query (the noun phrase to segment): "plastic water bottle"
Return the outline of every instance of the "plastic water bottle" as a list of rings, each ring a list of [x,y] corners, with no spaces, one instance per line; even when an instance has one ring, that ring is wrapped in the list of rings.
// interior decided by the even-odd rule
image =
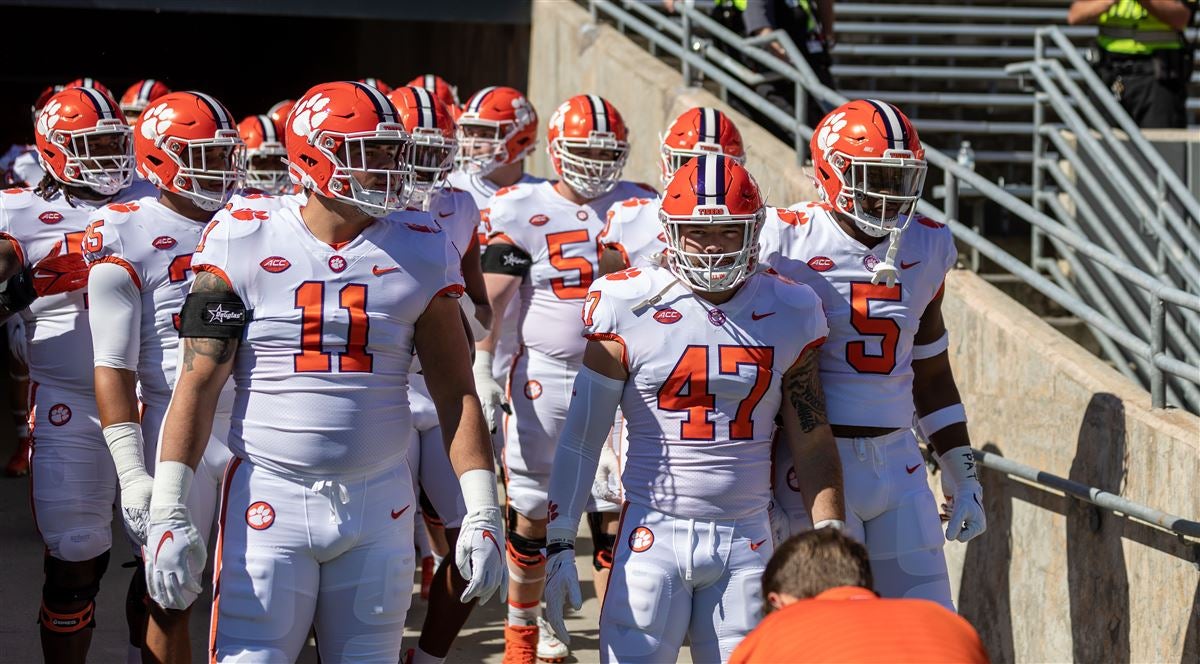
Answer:
[[[969,141],[963,140],[957,156],[957,163],[973,171],[975,170],[976,157]]]

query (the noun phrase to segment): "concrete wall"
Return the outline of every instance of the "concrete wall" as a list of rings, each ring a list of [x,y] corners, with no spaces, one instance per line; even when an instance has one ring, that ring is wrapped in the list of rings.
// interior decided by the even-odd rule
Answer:
[[[658,146],[660,133],[682,112],[694,106],[717,107],[728,114],[741,131],[747,150],[747,167],[766,193],[768,204],[785,206],[803,200],[813,200],[816,196],[808,173],[796,166],[792,149],[702,88],[684,86],[680,72],[650,56],[646,51],[609,26],[591,24],[589,13],[577,3],[563,0],[534,0],[528,95],[539,114],[543,128],[558,105],[575,94],[594,93],[605,97],[618,108],[630,129],[631,153],[625,175],[626,179],[646,182],[661,190]],[[544,128],[540,147],[531,160],[531,172],[546,177],[553,175],[545,150]]]
[[[1200,576],[1190,550],[1163,532],[1111,514],[1094,512],[1078,502],[989,472],[983,472],[989,531],[968,545],[947,545],[958,605],[983,636],[994,661],[1192,661],[1200,660]],[[1200,419],[1182,412],[1151,410],[1147,393],[972,273],[957,271],[948,278],[945,313],[952,340],[952,360],[969,415],[975,446],[1191,519],[1200,517]],[[595,91],[614,102],[631,128],[634,148],[627,177],[658,184],[657,135],[675,115],[693,105],[725,106],[704,90],[683,87],[679,74],[609,27],[591,25],[588,14],[575,3],[562,0],[534,0],[529,95],[545,121],[559,102],[574,94]],[[813,197],[811,183],[794,165],[791,148],[732,112],[749,149],[749,167],[777,205]],[[549,174],[544,153],[538,152],[533,172]]]
[[[1200,572],[1194,562],[1196,553],[1161,531],[989,471],[982,472],[989,530],[969,545],[947,545],[960,611],[979,629],[995,661],[1174,662],[1200,660]],[[974,446],[1193,520],[1200,516],[1200,419],[1183,411],[1150,409],[1149,394],[971,272],[955,271],[948,280],[944,307],[955,374],[967,409]]]

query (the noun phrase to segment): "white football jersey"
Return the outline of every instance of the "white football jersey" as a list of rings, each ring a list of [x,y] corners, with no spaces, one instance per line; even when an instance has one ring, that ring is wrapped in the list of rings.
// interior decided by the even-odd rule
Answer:
[[[578,310],[598,272],[598,248],[596,237],[603,228],[608,209],[620,201],[648,192],[646,186],[622,181],[610,193],[582,205],[576,205],[558,193],[550,181],[531,185],[517,185],[499,190],[489,204],[490,240],[504,238],[531,256],[530,271],[521,286],[521,309],[520,324],[521,340],[524,345],[554,358],[572,362],[581,362],[585,341],[579,335]]]
[[[233,373],[236,393],[229,444],[233,454],[280,473],[303,476],[346,477],[383,469],[403,461],[412,420],[408,399],[408,375],[413,356],[414,325],[435,296],[462,294],[459,254],[427,213],[415,211],[396,213],[367,227],[357,238],[336,248],[315,238],[301,219],[299,207],[285,206],[272,211],[221,211],[205,231],[193,260],[193,268],[221,275],[252,312],[236,356]]]
[[[652,266],[613,273],[595,282],[583,306],[584,336],[590,339],[613,339],[622,343],[628,375],[621,401],[628,437],[621,479],[626,500],[670,515],[686,518],[724,519],[746,517],[766,510],[771,496],[771,451],[775,417],[782,401],[781,379],[806,349],[820,344],[828,333],[819,298],[810,288],[764,272],[752,275],[729,302],[715,306],[697,296],[666,269]],[[661,300],[647,307],[646,300],[662,292]]]
[[[628,266],[659,265],[656,257],[663,254],[668,246],[664,228],[658,216],[662,199],[658,197],[644,198],[627,199],[609,209],[606,226],[598,237],[598,243],[616,250],[623,256]]]
[[[480,245],[484,246],[489,229],[486,224],[486,209],[492,197],[500,188],[489,180],[457,169],[451,173],[447,181],[449,186],[468,192],[472,197],[477,207],[481,212],[479,223]],[[535,184],[546,180],[524,172],[516,184]]]
[[[477,234],[480,222],[480,212],[473,196],[468,192],[451,187],[445,187],[431,193],[428,209],[429,213],[448,236],[461,255],[466,253],[473,237]]]
[[[831,330],[821,355],[821,377],[831,424],[903,429],[912,426],[913,407],[911,358],[914,339],[925,309],[942,287],[946,273],[955,265],[957,253],[950,230],[941,224],[919,216],[904,230],[895,263],[900,273],[896,285],[872,284],[873,268],[884,259],[891,242],[890,237],[871,249],[860,243],[840,227],[827,204],[805,202],[788,209],[769,209],[760,240],[760,260],[790,279],[810,286],[821,297]]]
[[[24,266],[32,269],[35,288],[41,296],[19,314],[25,322],[31,380],[36,383],[76,392],[92,393],[94,389],[92,345],[88,320],[86,278],[80,283],[73,283],[69,278],[75,274],[87,275],[82,243],[88,225],[94,216],[97,205],[73,196],[69,204],[61,190],[47,201],[30,189],[8,189],[0,193],[0,237],[11,240]],[[119,203],[147,194],[147,186],[134,185],[119,192],[111,201]]]

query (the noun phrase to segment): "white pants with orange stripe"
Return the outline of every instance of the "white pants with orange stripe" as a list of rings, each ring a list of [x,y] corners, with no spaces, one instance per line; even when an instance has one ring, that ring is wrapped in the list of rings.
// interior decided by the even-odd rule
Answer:
[[[558,359],[525,347],[515,359],[509,379],[508,391],[513,413],[506,421],[505,460],[508,481],[507,492],[509,505],[522,515],[531,519],[546,519],[549,481],[558,439],[565,421],[579,364]],[[620,505],[589,498],[586,512],[618,512]]]
[[[235,457],[226,473],[214,575],[214,601],[210,643],[210,656],[218,662],[281,662],[297,660],[311,626],[315,626],[320,658],[327,662],[394,662],[398,661],[405,617],[410,604],[415,564],[413,536],[415,505],[409,470],[406,462],[369,475],[335,481],[314,477],[286,477]]]
[[[63,561],[78,562],[92,559],[110,549],[112,544],[111,531],[118,485],[114,464],[102,435],[94,393],[76,392],[45,385],[34,385],[31,390],[32,426],[31,493],[35,522],[50,555]]]
[[[846,512],[846,534],[863,543],[868,550],[876,590],[882,597],[929,599],[954,611],[943,548],[945,541],[935,500],[927,483],[924,461],[914,434],[910,429],[902,429],[887,435],[873,438],[836,438],[842,467]],[[776,441],[775,497],[788,517],[791,535],[813,528],[792,467],[791,455],[785,444]]]
[[[689,638],[693,662],[725,662],[762,617],[761,577],[773,550],[768,516],[765,510],[749,518],[724,520],[690,519],[667,515],[639,505],[627,504],[621,518],[614,562],[600,618],[600,653],[602,662],[676,662],[685,637]]]

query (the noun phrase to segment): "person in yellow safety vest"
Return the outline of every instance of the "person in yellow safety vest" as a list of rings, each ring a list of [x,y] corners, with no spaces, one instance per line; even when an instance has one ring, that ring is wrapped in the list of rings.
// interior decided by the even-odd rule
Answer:
[[[1186,108],[1187,87],[1194,65],[1194,44],[1187,40],[1183,32],[1195,16],[1199,0],[1074,0],[1067,14],[1070,25],[1096,24],[1100,27],[1096,41],[1101,55],[1096,70],[1135,122],[1142,128],[1183,128],[1187,125]]]

